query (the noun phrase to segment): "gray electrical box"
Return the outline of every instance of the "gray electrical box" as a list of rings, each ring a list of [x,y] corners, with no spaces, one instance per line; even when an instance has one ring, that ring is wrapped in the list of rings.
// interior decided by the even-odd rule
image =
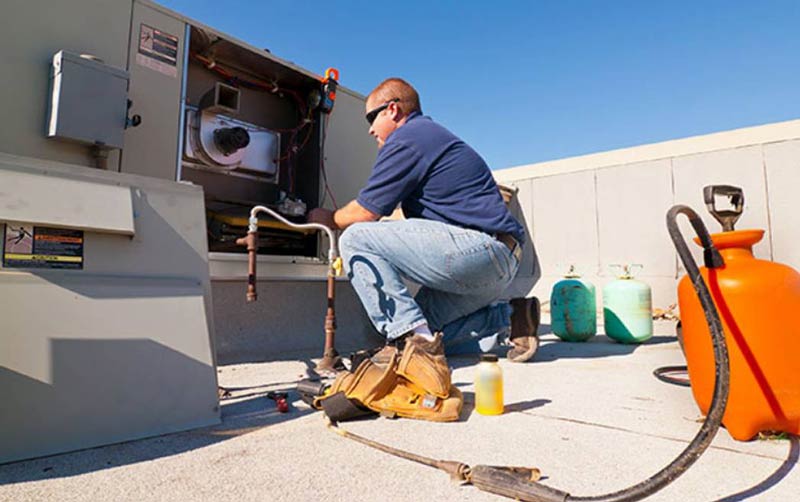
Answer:
[[[52,61],[51,92],[47,128],[47,137],[56,138],[111,148],[122,148],[127,116],[127,100],[128,72],[107,65],[89,55],[80,55],[62,50],[55,54]]]

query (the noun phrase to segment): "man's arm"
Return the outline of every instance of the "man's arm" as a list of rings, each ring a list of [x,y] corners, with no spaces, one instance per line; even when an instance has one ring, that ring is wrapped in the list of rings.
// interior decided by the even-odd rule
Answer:
[[[343,230],[354,223],[372,221],[376,221],[379,216],[360,205],[356,200],[352,200],[346,205],[335,212],[327,209],[319,208],[313,209],[308,216],[308,221],[322,224],[336,230],[336,229]]]

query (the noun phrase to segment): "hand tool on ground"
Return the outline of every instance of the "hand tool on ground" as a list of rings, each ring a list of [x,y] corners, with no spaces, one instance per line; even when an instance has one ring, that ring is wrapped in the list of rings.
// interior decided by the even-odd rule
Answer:
[[[285,392],[281,392],[269,391],[266,397],[275,401],[276,402],[277,410],[282,413],[285,413],[289,411],[288,402],[287,403],[288,394]]]

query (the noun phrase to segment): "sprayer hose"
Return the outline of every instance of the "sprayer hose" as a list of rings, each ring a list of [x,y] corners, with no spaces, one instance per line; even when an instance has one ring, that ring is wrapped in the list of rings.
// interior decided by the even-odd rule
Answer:
[[[686,471],[702,454],[710,444],[718,430],[726,407],[729,389],[729,359],[721,322],[707,286],[679,230],[676,220],[678,214],[686,215],[700,239],[704,249],[705,265],[709,268],[717,268],[724,265],[721,257],[711,241],[708,232],[697,213],[687,206],[676,205],[667,213],[667,227],[679,256],[698,295],[711,333],[715,360],[715,385],[711,405],[705,421],[697,434],[686,449],[666,467],[648,479],[626,489],[604,495],[585,497],[568,496],[566,500],[615,502],[640,500],[664,487]]]
[[[677,366],[665,366],[657,368],[653,371],[653,375],[662,382],[685,387],[690,387],[690,381],[687,375],[687,365],[679,365]],[[677,377],[676,374],[682,375]]]

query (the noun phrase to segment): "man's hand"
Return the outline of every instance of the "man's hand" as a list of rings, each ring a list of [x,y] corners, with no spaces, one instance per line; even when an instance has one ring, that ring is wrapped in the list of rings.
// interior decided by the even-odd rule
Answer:
[[[376,221],[379,216],[364,208],[355,200],[353,200],[343,207],[336,211],[320,208],[312,209],[308,214],[307,221],[311,223],[318,223],[329,227],[334,230],[343,230],[352,224],[360,222]]]
[[[320,208],[315,208],[308,213],[307,220],[310,223],[316,223],[321,224],[335,230],[338,229],[334,221],[333,216],[334,212],[328,209]]]

